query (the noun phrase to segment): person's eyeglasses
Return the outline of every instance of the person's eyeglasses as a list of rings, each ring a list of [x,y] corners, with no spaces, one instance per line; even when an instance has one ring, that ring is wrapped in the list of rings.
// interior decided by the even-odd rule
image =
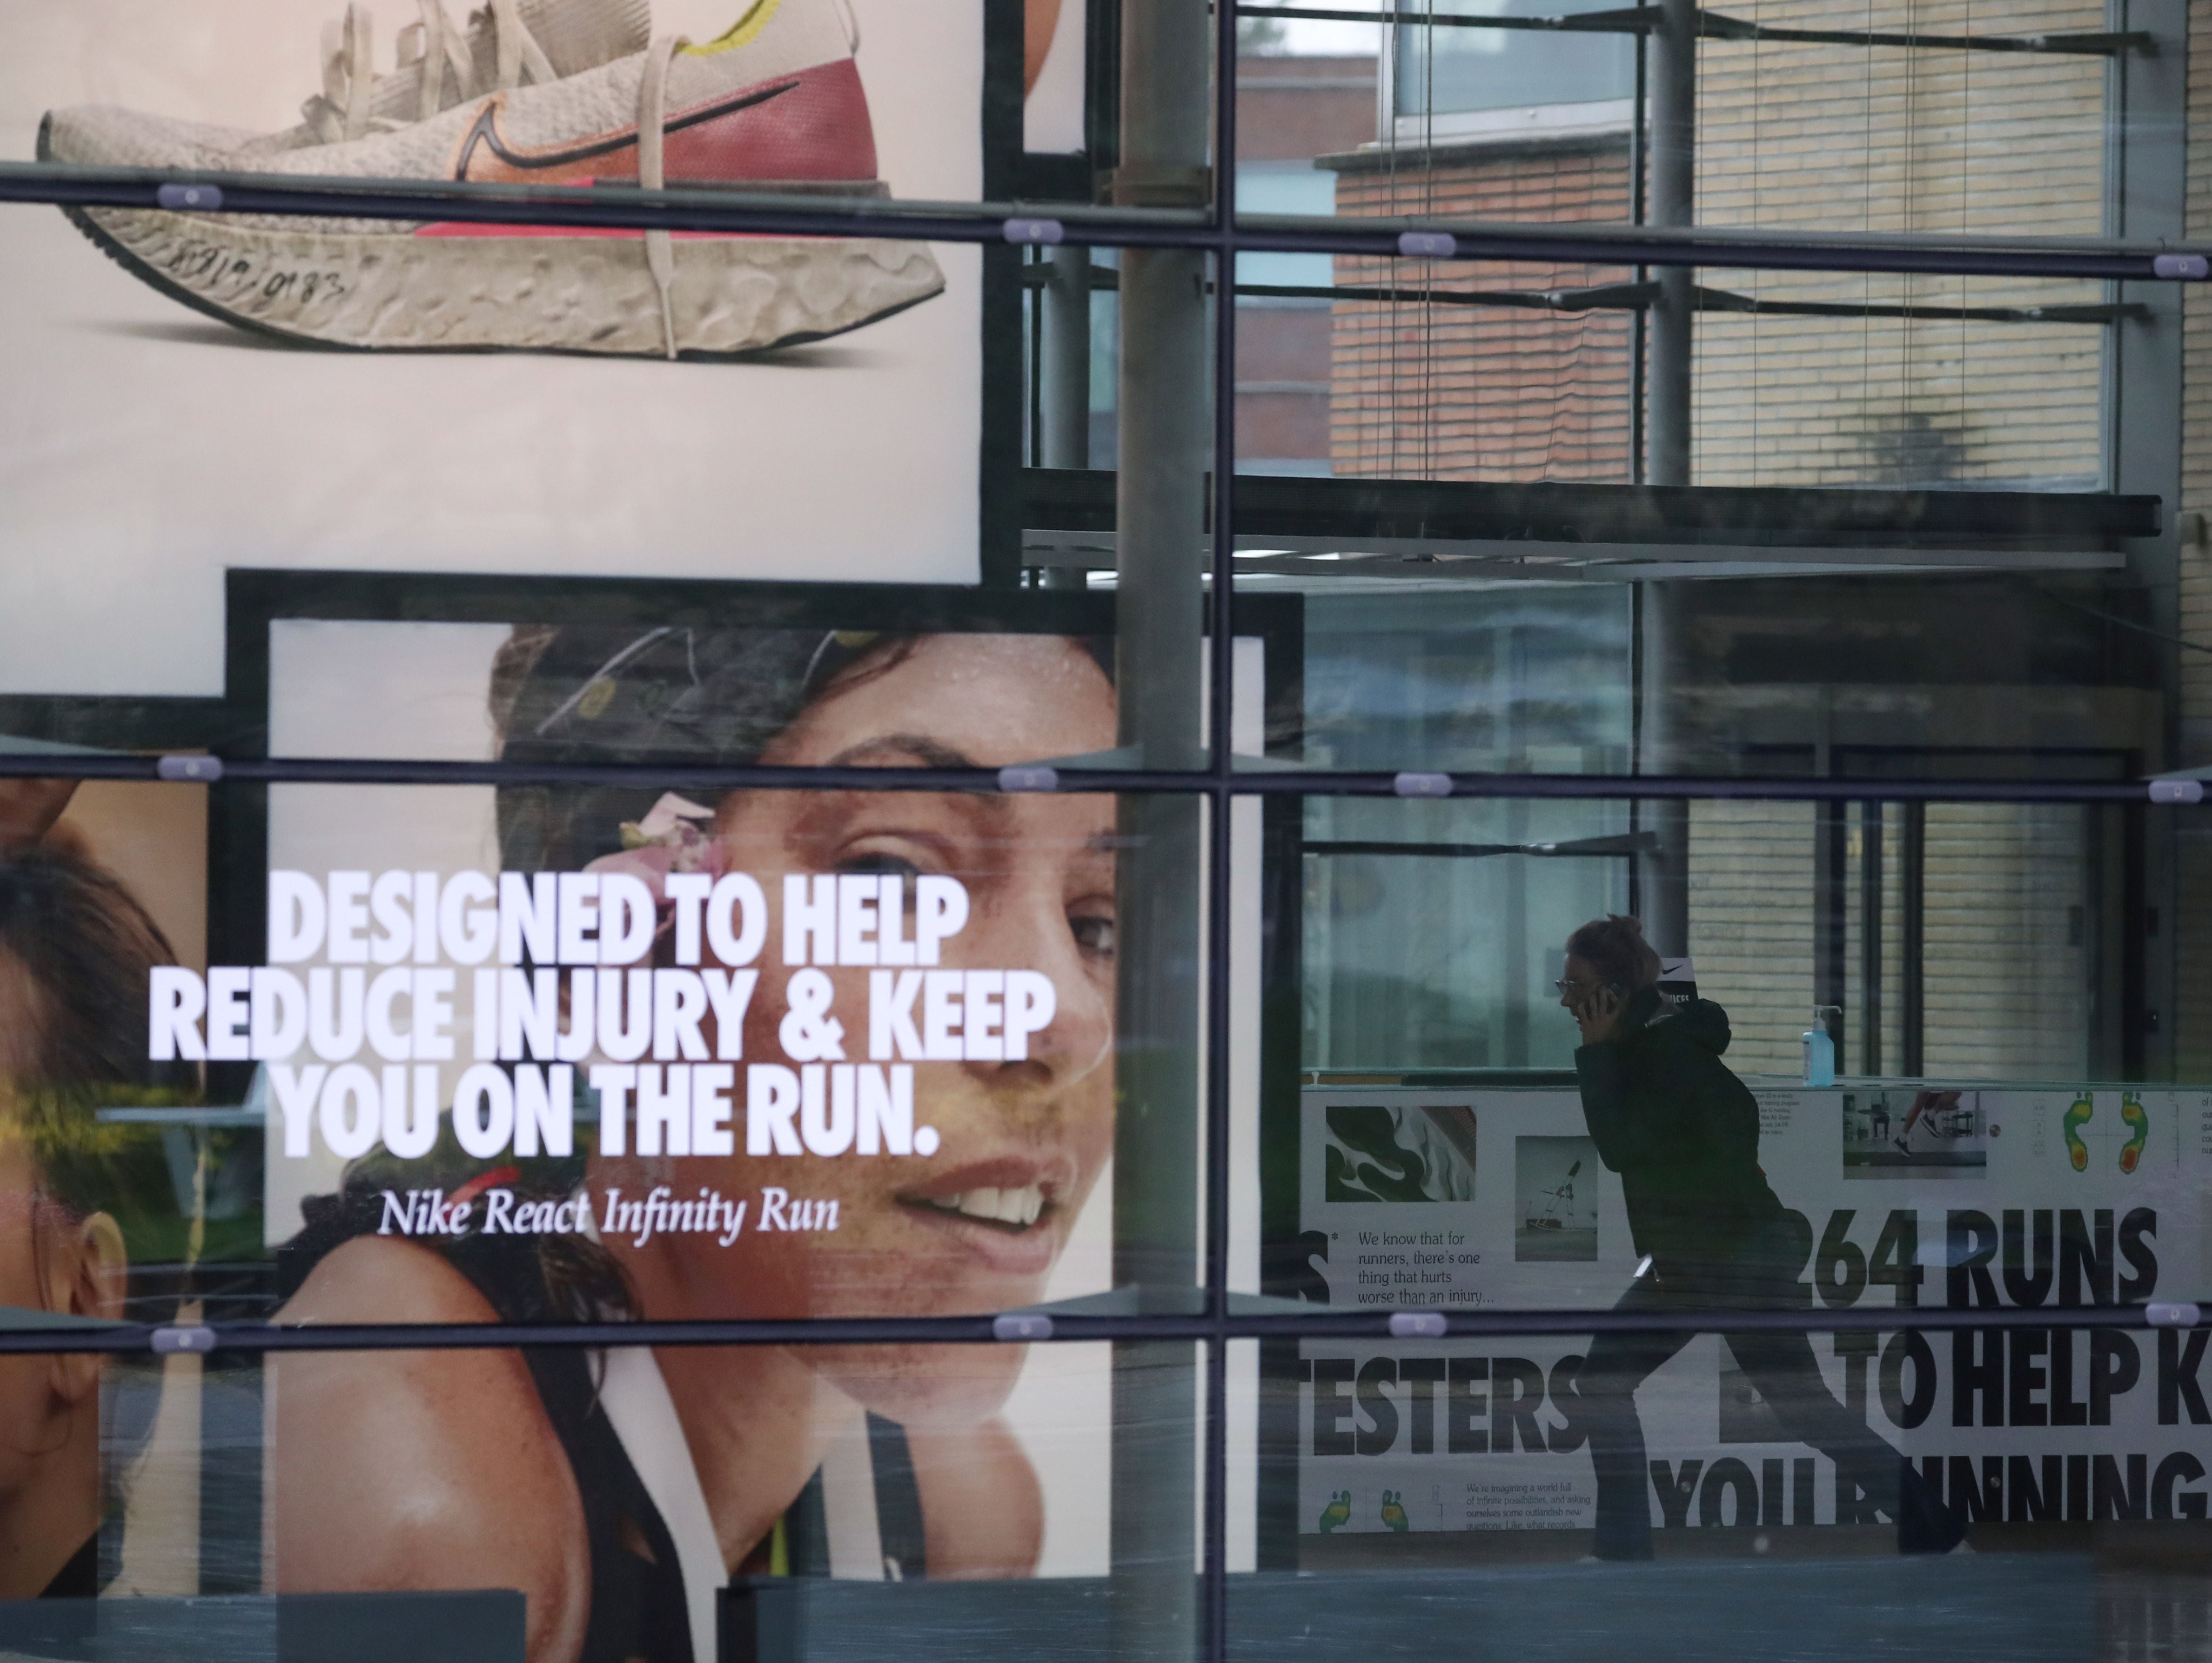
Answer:
[[[1567,979],[1559,979],[1554,983],[1555,989],[1563,995],[1585,994],[1595,991],[1589,985]]]

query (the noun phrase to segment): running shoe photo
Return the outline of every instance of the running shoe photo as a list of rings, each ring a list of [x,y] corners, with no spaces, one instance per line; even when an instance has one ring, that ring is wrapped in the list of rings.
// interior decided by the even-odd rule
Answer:
[[[647,0],[496,0],[456,28],[438,0],[418,0],[422,19],[400,33],[393,68],[375,72],[374,16],[357,4],[325,33],[325,80],[295,128],[264,136],[98,106],[50,112],[40,127],[39,159],[81,165],[375,179],[732,188],[884,196],[849,16],[829,0],[754,0],[728,32],[703,44],[651,35]],[[100,209],[65,209],[85,234],[132,274],[181,302],[251,331],[341,348],[398,350],[520,350],[664,356],[734,354],[817,339],[873,323],[940,294],[944,276],[927,245],[885,239],[762,237]]]

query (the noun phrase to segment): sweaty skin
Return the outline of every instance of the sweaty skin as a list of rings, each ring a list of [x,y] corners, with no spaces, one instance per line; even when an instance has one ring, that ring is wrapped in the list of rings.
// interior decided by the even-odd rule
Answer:
[[[745,1156],[718,1157],[593,1160],[588,1187],[756,1197],[765,1184],[840,1205],[837,1231],[746,1233],[728,1250],[704,1234],[609,1241],[649,1319],[967,1314],[1035,1302],[1112,1145],[1114,804],[1109,796],[746,792],[726,799],[716,821],[729,869],[755,874],[779,915],[784,873],[875,872],[958,877],[970,895],[970,921],[943,950],[945,968],[1035,968],[1053,980],[1058,1011],[1022,1061],[915,1064],[915,1120],[941,1134],[933,1157]],[[589,1575],[576,1485],[519,1355],[457,1351],[281,1359],[276,1369],[275,1587],[283,1592],[509,1586],[526,1593],[532,1663],[568,1663],[588,1623]],[[668,1349],[657,1352],[727,1566],[734,1571],[798,1496],[839,1419],[865,1406],[904,1424],[914,1454],[932,1575],[1017,1575],[1033,1569],[1042,1534],[1036,1475],[996,1413],[1024,1362],[1021,1346]],[[1110,747],[1116,725],[1112,686],[1079,646],[1059,637],[926,638],[895,665],[862,661],[763,754],[769,763],[999,766]],[[483,1296],[441,1257],[393,1237],[350,1241],[322,1260],[280,1321],[494,1320]],[[775,915],[744,1040],[746,1059],[777,1059],[787,977]],[[1044,1206],[1026,1228],[959,1217],[935,1203],[982,1187],[1037,1191]],[[867,970],[830,968],[850,1059],[866,1059]]]

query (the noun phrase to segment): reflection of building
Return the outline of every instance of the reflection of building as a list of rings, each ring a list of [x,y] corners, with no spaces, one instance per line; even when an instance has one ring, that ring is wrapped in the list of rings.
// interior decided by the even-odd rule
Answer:
[[[1689,813],[1687,940],[1705,990],[1737,1011],[1739,1066],[1793,1072],[1809,1008],[1839,1004],[1845,1069],[2052,1078],[2148,1067],[2196,1008],[2165,982],[2172,937],[2153,934],[2166,855],[2118,810],[1996,804],[1840,808],[1713,802]],[[1822,574],[1677,586],[1675,627],[1656,664],[1680,768],[1906,777],[2004,771],[2122,780],[2173,764],[2174,656],[2127,625],[2162,627],[2156,547],[2143,540],[2125,577],[2039,568],[1905,577]],[[2179,417],[2145,379],[2111,379],[2130,327],[2094,284],[1706,270],[1693,335],[1692,484],[2035,492],[2053,514],[2098,512],[2108,485],[2175,498],[2147,457]],[[1698,47],[1697,214],[1701,223],[1904,231],[2097,231],[2116,140],[2104,124],[2109,60],[2094,53],[1982,52],[1708,39]],[[1328,428],[1334,474],[1404,480],[1625,482],[1638,476],[1636,272],[1571,266],[1343,259],[1334,286],[1397,292],[1335,303]],[[1516,222],[1626,219],[1637,162],[1631,37],[1476,29],[1377,29],[1380,95],[1358,139],[1315,155],[1342,215],[1440,213]],[[1362,1066],[1392,1049],[1492,1065],[1543,1054],[1543,1011],[1514,1008],[1541,946],[1500,926],[1498,992],[1462,962],[1410,993],[1378,958],[1370,988],[1333,962],[1334,985],[1309,994],[1316,1032],[1349,1035],[1353,1011],[1394,1036],[1358,1047]],[[1309,944],[1342,955],[1370,919],[1395,920],[1407,943],[1475,896],[1477,871],[1337,859]],[[1959,1],[1848,13],[1832,0],[1792,0],[1761,24],[2024,37],[2106,27],[2087,0],[2019,0],[1996,15]],[[1362,715],[1379,731],[1416,681],[1421,743],[1401,744],[1387,765],[1468,766],[1433,748],[1450,719],[1452,673],[1427,647],[1416,661],[1378,658]],[[1542,604],[1470,590],[1418,601],[1479,631],[1492,614]],[[1383,598],[1309,586],[1310,640]],[[2212,870],[2187,822],[2179,828],[2178,917]],[[1778,499],[1749,542],[1790,540],[1819,505]],[[2184,543],[2182,604],[2212,591],[2201,548]],[[1521,677],[1542,680],[1551,640],[1522,634]],[[2179,691],[2212,687],[2212,665],[2185,652]],[[1342,839],[1355,812],[1340,805],[1308,835]],[[1288,60],[1247,58],[1243,78],[1289,76]],[[1357,750],[1321,712],[1315,744]],[[1430,302],[1430,286],[1514,303]],[[1494,689],[1462,685],[1462,714],[1486,707]],[[1246,467],[1289,471],[1248,440]],[[2037,545],[2038,507],[2008,536]],[[1509,15],[1559,10],[1505,0]]]
[[[1364,301],[1338,306],[1333,434],[1338,473],[1458,479],[1630,481],[1633,476],[1630,313],[1583,307],[1585,292],[1632,277],[1628,271],[1525,261],[1445,266],[1346,258],[1336,275],[1342,286],[1516,293],[1515,307]],[[1346,215],[1445,215],[1502,222],[1629,220],[1634,51],[1631,37],[1406,28],[1384,43],[1389,88],[1366,143],[1317,161],[1336,176],[1336,210]],[[1529,10],[1514,3],[1498,9],[1510,15]]]
[[[2094,489],[2101,480],[2097,411],[2105,325],[1955,316],[1961,309],[2097,304],[2094,284],[1704,270],[1698,280],[1714,293],[1697,320],[1692,483]],[[1698,220],[1700,223],[1880,230],[2094,232],[2101,212],[2103,61],[2093,56],[1950,53],[1710,40],[1699,48]],[[1632,313],[1621,299],[1584,310],[1583,292],[1626,282],[1633,273],[1537,263],[1443,265],[1344,259],[1339,284],[1519,293],[1517,307],[1341,303],[1337,309],[1332,428],[1336,472],[1437,478],[1627,480],[1633,476]],[[1433,52],[1412,27],[1383,42],[1382,74],[1394,92],[1372,109],[1357,143],[1304,153],[1336,175],[1335,210],[1347,215],[1443,214],[1504,222],[1621,221],[1632,216],[1634,57],[1631,37],[1437,28]],[[2021,35],[2101,29],[2102,11],[2076,0],[2017,0],[1997,16],[1953,0],[1887,19],[1826,0],[1801,0],[1767,21],[1802,27]],[[1814,317],[1722,309],[1750,303],[1887,307],[1907,315]],[[1285,64],[1348,61],[1247,58],[1243,78],[1288,75]]]
[[[1366,142],[1375,128],[1376,58],[1253,55],[1240,59],[1238,201],[1243,211],[1325,214],[1333,210],[1332,180],[1313,165],[1313,157]],[[1239,311],[1238,416],[1239,470],[1253,472],[1325,475],[1331,471],[1331,303],[1325,294],[1249,296]],[[1265,254],[1243,258],[1239,284],[1325,289],[1333,281],[1329,256]]]

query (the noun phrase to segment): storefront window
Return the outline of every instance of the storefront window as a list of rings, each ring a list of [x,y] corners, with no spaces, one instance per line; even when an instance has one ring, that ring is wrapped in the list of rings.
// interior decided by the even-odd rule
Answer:
[[[40,1658],[381,1656],[669,1663],[1006,1650],[1147,1660],[1455,1650],[2189,1655],[2205,1630],[2207,1161],[2212,1161],[2203,468],[2190,20],[2178,9],[1316,7],[1152,1],[525,0],[397,18],[269,0],[15,15],[9,15],[0,466],[0,1652]]]

